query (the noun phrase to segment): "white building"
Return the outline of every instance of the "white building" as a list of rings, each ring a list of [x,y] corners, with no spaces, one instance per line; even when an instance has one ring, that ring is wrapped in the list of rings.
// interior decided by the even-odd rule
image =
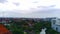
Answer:
[[[55,31],[60,32],[60,19],[59,18],[55,18],[51,20],[51,25],[52,29],[57,30]]]

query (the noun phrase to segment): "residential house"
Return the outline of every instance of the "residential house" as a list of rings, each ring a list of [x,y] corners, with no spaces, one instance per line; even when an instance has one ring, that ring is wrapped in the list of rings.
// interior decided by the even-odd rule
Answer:
[[[56,31],[60,32],[60,19],[59,18],[55,18],[51,20],[51,25],[52,29],[56,30]]]
[[[0,34],[12,34],[12,32],[11,32],[2,24],[0,24]]]

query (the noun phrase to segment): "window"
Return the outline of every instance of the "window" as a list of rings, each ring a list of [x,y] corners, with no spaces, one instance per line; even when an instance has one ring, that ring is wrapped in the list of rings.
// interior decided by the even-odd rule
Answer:
[[[56,26],[56,31],[58,31],[58,28]]]
[[[57,23],[56,22],[56,20],[53,20],[53,24]]]

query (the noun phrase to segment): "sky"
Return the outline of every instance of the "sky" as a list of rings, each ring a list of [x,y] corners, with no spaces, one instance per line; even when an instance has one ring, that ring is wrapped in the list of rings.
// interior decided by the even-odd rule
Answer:
[[[33,18],[39,18],[52,17],[59,17],[60,19],[60,3],[59,5],[60,1],[60,0],[0,0],[0,17],[20,17],[18,18],[22,17]]]

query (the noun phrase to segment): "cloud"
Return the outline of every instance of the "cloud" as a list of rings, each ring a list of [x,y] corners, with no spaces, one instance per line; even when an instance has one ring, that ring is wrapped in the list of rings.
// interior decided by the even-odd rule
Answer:
[[[26,14],[22,13],[21,12],[23,11],[17,12],[16,13],[17,10],[14,11],[16,12],[12,11],[8,12],[9,11],[5,12],[4,13],[4,17],[19,17],[17,18],[21,17],[25,17],[32,18],[38,18],[36,17],[40,18],[41,16],[41,18],[48,17],[60,17],[59,15],[60,13],[60,9],[56,9],[52,8],[54,9],[50,9],[46,10],[48,9],[44,10],[45,9],[38,11],[32,12],[28,11],[30,12],[27,12],[27,14],[25,13]],[[0,12],[2,15],[3,13]]]
[[[60,10],[60,5],[57,3],[60,3],[59,0],[55,1],[57,0],[3,0],[5,1],[1,0],[0,1],[0,14],[3,18],[3,14],[5,17],[54,17],[55,16],[60,17],[60,16],[56,16],[60,14],[59,12]],[[6,3],[4,2],[9,1]],[[5,4],[2,4],[3,3]]]
[[[14,5],[19,6],[21,4],[19,3],[13,3]]]
[[[0,17],[21,17],[23,15],[21,13],[11,12],[13,11],[9,12],[0,12]]]
[[[49,7],[55,7],[57,5],[52,5]]]
[[[31,2],[34,3],[38,3],[38,1],[33,1],[35,2]]]
[[[0,3],[4,3],[8,1],[6,0],[0,0]]]
[[[56,14],[60,13],[60,9],[56,9],[52,8],[54,9],[44,9],[39,11],[33,12],[38,14],[39,13],[48,14],[52,14],[56,13]]]

